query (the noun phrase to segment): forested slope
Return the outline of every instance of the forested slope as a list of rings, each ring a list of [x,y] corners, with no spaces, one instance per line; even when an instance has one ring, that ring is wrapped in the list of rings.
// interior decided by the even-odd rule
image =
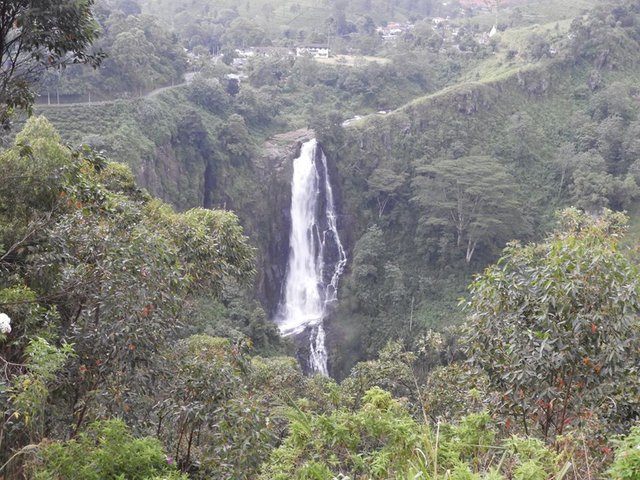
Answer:
[[[575,20],[505,30],[493,44],[493,53],[440,54],[433,68],[439,71],[470,58],[468,68],[448,78],[444,87],[386,114],[372,114],[343,128],[340,124],[348,113],[341,98],[348,98],[354,109],[384,101],[402,73],[398,66],[319,67],[305,59],[288,62],[257,60],[250,68],[249,81],[236,96],[226,92],[222,72],[152,98],[90,106],[41,107],[68,140],[86,142],[115,158],[125,158],[145,187],[181,208],[216,205],[236,209],[262,254],[261,271],[277,270],[275,277],[261,275],[260,297],[272,312],[278,295],[265,279],[282,279],[286,240],[268,225],[286,225],[280,214],[286,207],[286,192],[271,208],[259,208],[271,195],[264,188],[265,163],[259,153],[264,140],[279,129],[306,126],[305,116],[318,134],[338,176],[342,228],[347,235],[351,261],[333,334],[335,373],[344,375],[354,360],[374,355],[390,336],[415,338],[410,329],[449,325],[461,318],[457,303],[473,273],[495,259],[507,240],[539,238],[549,227],[556,209],[571,204],[595,213],[603,207],[626,209],[633,207],[638,191],[637,135],[638,21],[632,4],[616,7],[605,6]],[[376,92],[372,98],[370,89],[355,96],[351,87],[377,73]],[[270,178],[285,189],[287,168]],[[399,87],[409,99],[419,92]]]
[[[118,479],[455,479],[459,480],[634,479],[639,474],[640,362],[640,278],[636,237],[628,235],[627,216],[612,210],[637,209],[640,156],[638,105],[640,10],[636,2],[619,1],[559,23],[521,26],[517,14],[490,41],[466,19],[440,34],[429,18],[383,50],[390,60],[325,66],[309,58],[258,58],[248,62],[239,85],[230,56],[207,63],[192,82],[157,95],[95,104],[39,107],[48,116],[28,119],[0,153],[0,304],[0,473],[6,477],[57,480]],[[315,134],[326,152],[349,262],[338,305],[327,325],[331,377],[304,375],[288,341],[280,337],[269,310],[277,303],[288,250],[289,180],[299,144]],[[211,20],[229,17],[231,33],[246,33],[237,10],[255,13],[264,3],[211,12]],[[158,25],[141,20],[137,2],[114,0],[101,4],[130,10],[123,28]],[[381,8],[409,9],[411,2],[372,2]],[[351,16],[367,2],[354,2],[345,12]],[[563,13],[584,3],[577,0],[564,3]],[[227,45],[243,39],[225,32]],[[540,19],[549,2],[538,2]]]
[[[638,134],[640,127],[637,117],[638,37],[636,12],[622,9],[613,14],[605,7],[572,23],[569,31],[544,48],[553,50],[525,67],[504,65],[501,76],[456,85],[413,102],[385,116],[371,115],[342,130],[325,124],[319,136],[339,169],[344,201],[344,227],[354,238],[352,260],[340,314],[334,324],[338,352],[377,351],[390,335],[402,335],[410,342],[416,339],[415,325],[440,326],[453,323],[459,314],[455,304],[472,275],[493,259],[509,239],[534,240],[548,229],[556,209],[571,204],[596,214],[604,207],[621,210],[633,208],[638,194]]]

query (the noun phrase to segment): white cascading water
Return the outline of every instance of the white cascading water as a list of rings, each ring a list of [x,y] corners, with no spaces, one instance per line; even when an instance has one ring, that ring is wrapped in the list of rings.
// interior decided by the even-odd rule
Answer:
[[[318,150],[316,139],[312,139],[302,145],[299,157],[294,160],[293,167],[291,217],[290,248],[283,300],[279,310],[278,322],[281,333],[285,336],[298,334],[310,327],[309,343],[310,351],[309,365],[313,372],[328,375],[325,335],[323,324],[328,305],[337,300],[338,283],[347,261],[345,251],[338,235],[333,195],[324,153]]]

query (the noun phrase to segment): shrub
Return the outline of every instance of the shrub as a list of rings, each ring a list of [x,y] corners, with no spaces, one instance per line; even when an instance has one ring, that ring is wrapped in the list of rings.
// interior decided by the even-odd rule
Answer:
[[[64,442],[44,443],[40,445],[38,458],[31,466],[34,480],[107,480],[111,479],[144,480],[160,479],[167,480],[183,480],[187,478],[180,474],[173,465],[173,460],[165,455],[158,439],[150,437],[135,438],[122,420],[114,419],[92,423],[86,432],[80,434],[74,439]]]
[[[631,480],[640,478],[640,423],[632,428],[628,436],[617,442],[617,449],[615,455],[614,461],[609,471],[610,476],[614,480]]]

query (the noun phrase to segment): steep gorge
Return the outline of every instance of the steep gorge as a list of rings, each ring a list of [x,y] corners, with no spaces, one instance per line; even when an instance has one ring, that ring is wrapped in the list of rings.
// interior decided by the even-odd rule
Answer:
[[[258,251],[256,294],[270,319],[274,316],[280,299],[280,289],[285,273],[288,246],[290,191],[292,161],[298,154],[302,143],[312,138],[313,133],[305,129],[274,135],[257,147],[263,136],[241,137],[248,132],[241,119],[234,118],[238,123],[236,131],[228,131],[228,119],[200,109],[187,100],[184,88],[177,88],[156,97],[128,102],[118,101],[101,105],[41,106],[37,113],[45,115],[59,130],[65,140],[71,143],[87,143],[111,158],[123,161],[131,167],[139,183],[153,194],[184,210],[198,206],[229,209],[239,214],[247,236]]]
[[[607,160],[604,169],[589,173],[627,181],[630,161],[607,156],[612,148],[602,123],[622,118],[620,132],[632,134],[637,117],[637,92],[631,87],[640,74],[631,33],[624,31],[626,43],[608,49],[606,42],[598,48],[609,53],[566,50],[555,58],[512,70],[493,80],[464,83],[417,100],[391,113],[368,116],[343,129],[336,121],[318,122],[314,131],[327,155],[330,173],[335,182],[341,234],[352,261],[347,268],[340,305],[328,321],[327,332],[333,374],[341,378],[356,361],[372,356],[392,337],[414,342],[425,327],[441,328],[460,319],[457,302],[472,274],[496,259],[505,242],[513,238],[526,240],[538,238],[549,226],[558,207],[581,200],[568,174],[582,170],[579,155],[596,152]],[[198,205],[236,210],[259,255],[256,294],[270,319],[274,317],[280,300],[288,250],[291,167],[302,143],[315,135],[306,129],[270,137],[243,136],[253,128],[232,115],[215,115],[192,104],[184,91],[174,91],[153,99],[95,107],[50,107],[42,110],[70,141],[86,141],[129,164],[147,189],[183,209]],[[461,160],[490,157],[513,177],[521,221],[505,234],[480,237],[471,259],[458,249],[450,227],[443,221],[435,221],[432,211],[420,199],[434,163],[441,159]],[[601,200],[612,207],[628,209],[635,194],[624,195],[617,191]],[[577,162],[567,166],[562,156],[575,156]],[[629,111],[615,110],[622,103]],[[622,99],[612,97],[622,90]]]
[[[608,140],[602,123],[619,115],[612,104],[608,115],[598,119],[593,111],[598,102],[610,102],[614,91],[624,91],[624,101],[630,110],[619,135],[628,132],[631,143],[638,104],[631,85],[639,76],[636,59],[624,66],[614,64],[597,71],[602,84],[593,88],[594,68],[588,64],[560,58],[541,67],[517,71],[498,80],[461,85],[416,101],[389,114],[370,116],[337,133],[329,129],[319,132],[319,137],[338,170],[345,223],[354,250],[339,311],[328,331],[334,365],[339,365],[334,374],[340,379],[356,361],[373,356],[391,338],[404,338],[408,345],[415,345],[422,327],[442,328],[457,322],[461,315],[456,305],[472,275],[494,260],[509,239],[527,241],[539,238],[551,227],[556,209],[572,203],[595,211],[603,205],[619,209],[633,208],[638,179],[628,175],[623,153],[602,163],[607,165],[591,171],[580,155],[594,155],[606,158]],[[419,182],[439,159],[469,159],[481,157],[494,159],[514,178],[519,221],[502,237],[495,235],[479,241],[472,262],[464,261],[464,251],[456,247],[453,234],[445,220],[434,220],[430,209],[420,204],[421,186]],[[619,184],[608,194],[592,195],[598,177]],[[566,180],[567,164],[575,173],[576,181]],[[583,184],[580,175],[592,175]]]

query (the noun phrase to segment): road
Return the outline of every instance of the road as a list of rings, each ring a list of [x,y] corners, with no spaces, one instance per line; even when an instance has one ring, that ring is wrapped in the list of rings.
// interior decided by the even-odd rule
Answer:
[[[164,92],[174,88],[178,88],[190,84],[193,80],[193,78],[200,72],[189,72],[184,74],[184,81],[178,84],[155,89],[139,97],[126,97],[107,100],[64,103],[38,104],[33,106],[37,108],[45,107],[68,107],[84,105],[101,105],[108,104],[123,100],[132,100],[140,98],[148,98],[156,96]]]

